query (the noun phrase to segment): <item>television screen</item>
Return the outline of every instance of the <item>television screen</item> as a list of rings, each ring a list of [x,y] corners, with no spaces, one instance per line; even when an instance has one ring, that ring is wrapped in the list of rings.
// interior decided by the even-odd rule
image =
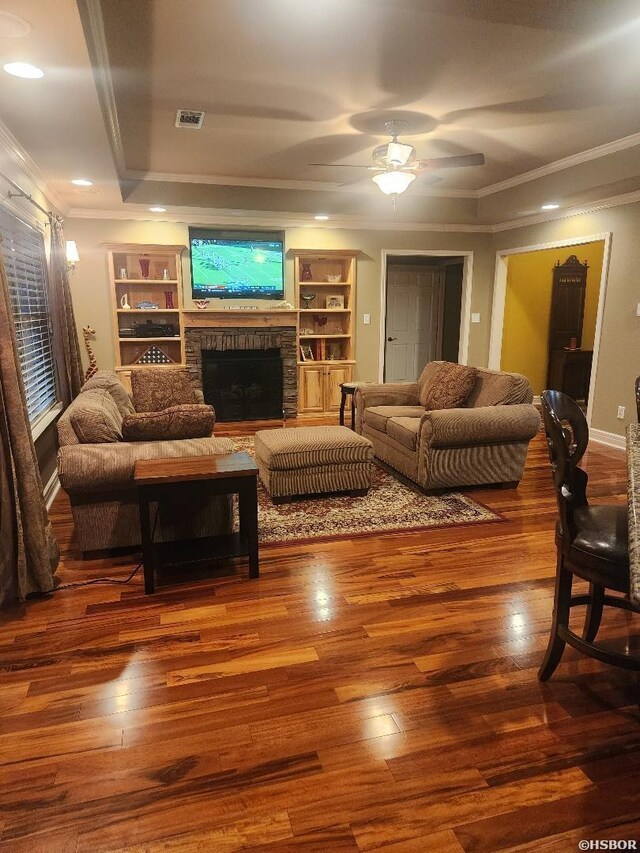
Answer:
[[[192,287],[193,299],[206,298],[265,299],[282,300],[284,296],[284,236],[282,232],[239,232],[189,228]]]

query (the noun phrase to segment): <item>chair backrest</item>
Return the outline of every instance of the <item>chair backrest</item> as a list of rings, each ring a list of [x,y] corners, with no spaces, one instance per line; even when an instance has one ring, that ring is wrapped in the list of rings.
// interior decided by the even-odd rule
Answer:
[[[635,383],[635,392],[637,412],[637,420],[640,424],[640,376],[637,376]]]
[[[586,493],[588,474],[578,466],[588,446],[589,432],[585,416],[576,402],[566,394],[552,390],[545,390],[541,396],[544,423],[560,518],[563,540],[568,546],[575,538],[575,526],[573,520],[573,511],[588,504]]]

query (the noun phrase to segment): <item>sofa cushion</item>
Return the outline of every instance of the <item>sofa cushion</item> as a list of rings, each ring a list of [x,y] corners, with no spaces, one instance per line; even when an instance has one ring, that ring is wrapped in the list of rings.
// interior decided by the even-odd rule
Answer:
[[[122,416],[122,417],[135,411],[131,398],[115,372],[103,370],[99,371],[82,386],[81,392],[92,390],[101,389],[107,390],[113,398]]]
[[[170,407],[159,412],[144,412],[129,414],[124,418],[122,426],[122,434],[125,441],[141,441],[179,439],[208,437],[212,434],[215,422],[215,415],[213,407],[200,404],[184,404]]]
[[[532,402],[532,395],[528,380],[523,376],[518,374],[478,369],[475,385],[466,401],[466,406],[470,408],[511,404],[528,403]]]
[[[430,385],[442,366],[447,363],[440,360],[436,361],[428,362],[423,369],[421,374],[418,379],[419,396],[423,395],[423,390]]]
[[[363,420],[369,427],[383,432],[387,432],[387,423],[390,418],[420,418],[424,413],[424,408],[420,406],[373,406],[365,409],[363,416]]]
[[[81,393],[70,406],[69,415],[72,427],[80,443],[87,444],[97,444],[118,442],[122,440],[122,417],[114,400],[110,393],[104,389],[95,389]]]
[[[415,451],[417,447],[419,430],[421,421],[420,417],[390,417],[387,422],[386,429],[387,435],[409,449]]]
[[[439,410],[457,408],[463,405],[473,389],[476,382],[477,368],[446,362],[442,362],[439,368],[421,388],[420,393],[420,401],[426,410]]]
[[[131,378],[133,398],[136,412],[156,412],[176,405],[200,403],[187,370],[148,368],[132,371]]]
[[[259,465],[263,465],[270,470],[293,470],[318,466],[370,462],[373,457],[373,447],[369,440],[345,427],[339,426],[319,426],[266,430],[258,431],[254,437],[256,457]]]

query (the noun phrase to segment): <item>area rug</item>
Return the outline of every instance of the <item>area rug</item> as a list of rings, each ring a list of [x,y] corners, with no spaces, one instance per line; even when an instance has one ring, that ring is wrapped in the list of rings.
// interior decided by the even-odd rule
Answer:
[[[432,528],[503,520],[501,516],[462,494],[454,492],[437,496],[426,496],[412,489],[378,466],[373,465],[373,486],[366,496],[353,498],[347,495],[331,495],[309,498],[294,498],[290,504],[274,505],[262,484],[258,480],[258,515],[260,544],[267,544],[348,538],[385,532],[406,532]],[[242,437],[233,439],[236,450],[254,454],[253,437]]]

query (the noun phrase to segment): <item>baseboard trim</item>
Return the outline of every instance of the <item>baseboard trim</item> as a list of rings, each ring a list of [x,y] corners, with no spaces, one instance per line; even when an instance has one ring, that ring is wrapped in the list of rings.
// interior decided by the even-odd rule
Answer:
[[[55,471],[50,478],[44,487],[43,494],[45,501],[46,509],[49,510],[60,488],[60,483],[57,471]]]
[[[590,429],[589,434],[590,440],[616,449],[622,450],[626,450],[626,440],[624,435],[620,435],[597,429]]]

